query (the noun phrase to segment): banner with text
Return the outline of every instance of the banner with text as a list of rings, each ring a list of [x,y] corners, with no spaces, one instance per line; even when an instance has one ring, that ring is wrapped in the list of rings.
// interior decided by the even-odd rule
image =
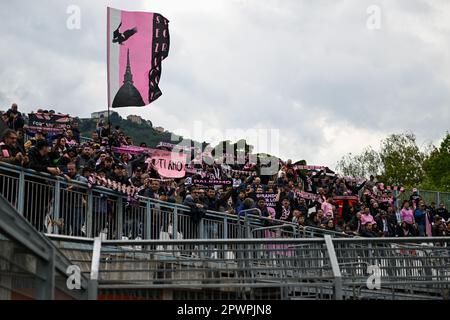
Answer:
[[[157,150],[153,149],[150,154],[151,155],[147,162],[153,166],[157,171],[160,176],[167,178],[183,178],[186,173],[185,162],[186,164],[186,156],[183,154],[162,150]]]
[[[70,116],[66,115],[42,113],[28,113],[28,125],[27,129],[34,132],[38,131],[60,133],[66,129],[70,128],[72,120]]]
[[[275,208],[276,206],[276,201],[277,194],[275,193],[266,192],[262,193],[255,193],[253,196],[253,197],[256,202],[260,199],[264,199],[267,207],[271,208]]]
[[[196,179],[192,179],[192,184],[196,185],[207,186],[232,186],[233,184],[233,180],[231,179],[218,179],[204,178],[200,179],[198,178],[194,178]]]

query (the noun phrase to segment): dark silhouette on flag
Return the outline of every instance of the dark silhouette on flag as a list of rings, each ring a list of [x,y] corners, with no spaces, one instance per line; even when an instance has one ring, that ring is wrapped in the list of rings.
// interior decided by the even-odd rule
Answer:
[[[148,105],[157,100],[162,94],[159,85],[162,74],[162,62],[168,57],[170,48],[169,20],[157,13],[145,12],[132,12],[108,8],[107,26],[108,32],[107,44],[108,62],[108,108],[133,107],[139,107]],[[131,71],[131,62],[134,69],[134,76]],[[120,82],[124,76],[123,84]]]
[[[124,75],[124,79],[123,84],[117,93],[113,101],[112,108],[123,107],[128,107],[126,106],[134,107],[138,107],[146,105],[143,100],[141,95],[133,83],[133,76],[131,70],[130,56],[130,52],[128,48],[127,55],[127,64],[126,71]]]
[[[124,33],[120,33],[120,27],[122,26],[122,22],[121,22],[118,28],[114,31],[113,35],[113,39],[112,42],[114,43],[118,43],[121,45],[126,41],[132,36],[137,33],[137,29],[136,27],[125,31]]]

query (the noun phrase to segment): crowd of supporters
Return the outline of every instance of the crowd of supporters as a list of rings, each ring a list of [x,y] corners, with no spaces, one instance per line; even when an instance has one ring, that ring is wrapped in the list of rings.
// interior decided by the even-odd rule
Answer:
[[[225,212],[239,216],[246,212],[260,214],[266,225],[283,222],[296,223],[300,229],[307,227],[341,233],[353,236],[376,237],[448,236],[450,232],[450,215],[444,203],[425,203],[415,188],[406,200],[401,201],[399,197],[405,198],[406,190],[400,189],[396,192],[380,183],[372,176],[365,181],[339,176],[327,168],[311,169],[299,167],[290,160],[281,163],[275,175],[261,175],[261,163],[229,163],[222,161],[208,165],[204,163],[197,164],[195,173],[189,172],[181,179],[166,179],[160,176],[152,163],[146,160],[151,156],[147,153],[137,154],[112,152],[113,147],[135,146],[134,141],[119,127],[114,127],[103,120],[98,121],[97,128],[85,142],[80,141],[80,132],[75,121],[61,133],[54,133],[38,130],[28,131],[25,118],[18,110],[17,104],[13,104],[11,108],[1,114],[2,125],[7,128],[2,134],[0,161],[71,180],[88,183],[96,183],[133,196],[139,195],[145,197],[175,203],[181,203],[191,208],[192,217],[198,220],[204,217],[206,210]],[[223,180],[232,180],[232,184],[204,186],[191,183],[195,178]],[[273,202],[269,203],[266,197],[257,197],[258,194],[274,194]],[[50,114],[54,111],[38,110],[43,114]],[[143,142],[139,147],[147,147]]]

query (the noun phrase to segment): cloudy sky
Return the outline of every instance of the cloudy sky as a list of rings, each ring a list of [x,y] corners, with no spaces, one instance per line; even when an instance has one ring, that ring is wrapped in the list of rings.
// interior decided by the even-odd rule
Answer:
[[[311,164],[334,166],[341,156],[348,152],[356,153],[369,144],[378,149],[380,139],[393,132],[412,131],[417,135],[420,144],[437,143],[450,127],[450,2],[446,0],[191,0],[120,1],[63,0],[12,0],[0,2],[0,17],[2,33],[2,49],[0,53],[0,108],[5,109],[14,101],[26,112],[43,107],[84,117],[95,111],[104,110],[107,104],[106,85],[106,6],[129,10],[160,12],[170,20],[171,40],[170,57],[164,61],[160,86],[164,95],[150,107],[122,109],[120,115],[137,114],[169,130],[201,140],[214,142],[240,131],[246,134],[259,151],[276,151],[282,158],[305,159]],[[77,5],[81,11],[81,29],[69,30],[66,25],[68,5]],[[380,29],[369,29],[366,22],[375,23],[367,10],[373,4],[381,9]],[[272,138],[280,145],[265,146],[265,133],[278,131]],[[252,140],[253,132],[260,133],[259,141]]]

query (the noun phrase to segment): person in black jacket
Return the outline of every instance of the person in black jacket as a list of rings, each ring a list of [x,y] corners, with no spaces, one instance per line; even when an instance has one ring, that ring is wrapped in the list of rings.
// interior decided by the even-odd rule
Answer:
[[[206,196],[202,200],[206,210],[215,211],[219,211],[219,208],[224,206],[226,202],[231,195],[231,189],[227,192],[220,195],[217,193],[213,187],[209,187],[206,193]],[[206,236],[209,238],[218,238],[219,221],[223,220],[220,218],[208,217],[209,221],[205,228]],[[214,223],[213,221],[218,221],[218,223]]]
[[[0,144],[0,162],[8,163],[14,165],[25,165],[28,159],[24,153],[20,152],[17,146],[17,135],[15,131],[8,129],[4,132],[4,136]],[[7,191],[9,188],[9,183],[6,182],[8,178],[1,174],[0,175],[0,194],[5,195],[8,193]],[[11,188],[9,193],[10,199],[17,199],[16,194],[16,188]]]
[[[113,172],[107,177],[112,180],[122,184],[127,185],[129,184],[129,181],[126,174],[126,170],[125,168],[122,164],[119,164],[115,165]]]
[[[445,206],[445,203],[442,201],[441,201],[439,206],[440,207],[436,209],[436,215],[440,216],[442,218],[446,221],[449,219],[450,219],[450,215],[449,212]]]
[[[24,129],[20,129],[16,131],[17,137],[17,141],[15,146],[18,151],[24,155],[26,154],[26,151],[24,145],[25,141],[24,140]]]
[[[198,222],[203,218],[206,212],[206,208],[205,206],[201,201],[199,195],[199,189],[195,187],[193,187],[189,195],[187,195],[183,203],[183,205],[188,206],[190,209],[191,220],[198,226]],[[194,228],[193,230],[194,234],[193,233],[192,238],[198,238],[198,228]],[[185,232],[182,233],[186,234]]]
[[[367,180],[365,180],[359,185],[355,184],[357,183],[353,181],[350,181],[345,183],[348,190],[350,190],[352,195],[358,195],[359,191],[366,185]]]
[[[276,214],[275,218],[278,220],[287,221],[291,222],[293,217],[293,211],[288,198],[282,198],[281,201],[277,199],[276,210]]]
[[[205,207],[205,209],[215,211],[217,211],[218,205],[218,200],[215,189],[213,187],[209,187],[206,193],[206,197],[203,200]]]
[[[352,218],[356,213],[354,206],[351,206],[348,199],[344,199],[343,201],[342,212],[342,219],[345,224],[349,223]]]
[[[139,195],[148,198],[155,199],[159,200],[160,188],[161,188],[160,181],[147,178],[146,180],[145,178],[145,188],[140,191],[139,190]]]
[[[45,217],[50,216],[54,213],[53,210],[54,203],[53,194],[54,183],[47,179],[30,176],[26,176],[26,183],[30,183],[31,188],[25,188],[24,199],[25,206],[24,209],[24,216],[28,221],[32,222],[38,231],[47,233]],[[51,165],[49,158],[48,159],[49,149],[48,142],[45,140],[39,140],[28,152],[28,156],[29,160],[28,167],[33,170],[54,175],[61,175],[60,169]]]
[[[361,228],[361,232],[360,233],[362,237],[369,237],[374,238],[372,237],[377,237],[379,236],[377,232],[374,229],[373,231],[373,226],[376,224],[368,223],[366,225]]]
[[[24,154],[20,152],[16,146],[17,140],[17,135],[15,131],[9,129],[4,132],[2,141],[0,143],[0,161],[8,163],[15,165],[22,165],[24,158]]]
[[[379,230],[381,231],[382,236],[386,237],[390,237],[395,235],[395,230],[396,229],[392,230],[392,226],[389,221],[387,216],[387,212],[383,211],[381,211],[378,215],[374,217],[374,219],[377,225]]]
[[[259,198],[256,203],[256,208],[259,209],[261,213],[261,217],[263,217],[265,226],[269,226],[271,224],[270,221],[270,216],[271,216],[268,210],[265,199],[263,198]]]
[[[94,152],[92,148],[88,145],[87,145],[85,146],[84,146],[81,152],[77,157],[76,164],[77,162],[78,172],[81,173],[86,166],[92,170],[95,168],[95,162],[93,158]]]
[[[29,163],[29,168],[36,171],[41,172],[49,173],[53,175],[60,175],[61,171],[57,167],[51,166],[48,156],[49,152],[49,146],[47,140],[39,140],[36,145],[31,148],[28,153]]]
[[[226,190],[227,191],[216,192],[216,191],[213,187],[209,187],[206,193],[206,197],[204,197],[203,201],[205,205],[207,210],[216,211],[220,211],[219,209],[226,206],[226,203],[231,196],[233,191],[231,187]]]
[[[18,107],[16,103],[13,103],[11,107],[6,113],[6,114],[8,118],[7,123],[9,128],[15,131],[16,131],[23,128],[25,123],[21,113],[18,111]]]
[[[402,222],[398,227],[396,232],[398,237],[413,237],[417,235],[417,233],[414,227],[404,222]]]

